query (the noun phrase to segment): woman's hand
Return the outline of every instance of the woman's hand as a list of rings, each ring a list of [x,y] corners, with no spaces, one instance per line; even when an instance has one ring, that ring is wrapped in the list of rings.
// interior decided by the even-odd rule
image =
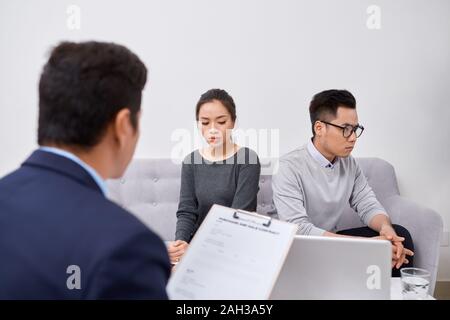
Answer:
[[[188,246],[188,243],[182,240],[177,240],[170,243],[169,242],[168,249],[169,257],[172,264],[175,264],[179,262],[181,258],[184,254]]]

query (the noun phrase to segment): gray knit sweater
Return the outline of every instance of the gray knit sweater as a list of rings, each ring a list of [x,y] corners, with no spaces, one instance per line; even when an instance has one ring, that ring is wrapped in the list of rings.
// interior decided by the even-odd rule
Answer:
[[[189,242],[192,238],[207,214],[213,204],[217,204],[229,207],[251,211],[255,211],[257,204],[257,194],[259,190],[260,163],[257,154],[251,149],[242,147],[231,157],[222,161],[212,162],[203,158],[198,150],[194,151],[185,158],[182,165],[181,184],[179,206],[177,212],[176,240],[183,240]]]
[[[364,225],[368,225],[373,217],[378,214],[387,215],[386,211],[377,199],[359,165],[352,156],[344,158],[337,158],[332,168],[325,167],[315,159],[305,145],[281,157],[278,172],[273,176],[272,183],[274,204],[277,210],[279,219],[300,225],[298,234],[311,235],[322,235],[326,231],[335,232],[338,221],[349,206],[356,211]]]

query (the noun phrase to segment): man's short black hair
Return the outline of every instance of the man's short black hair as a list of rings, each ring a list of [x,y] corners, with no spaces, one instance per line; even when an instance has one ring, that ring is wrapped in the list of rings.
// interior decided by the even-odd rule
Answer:
[[[147,76],[147,69],[141,60],[133,53],[125,47],[114,43],[88,42],[75,43],[71,42],[63,42],[53,49],[40,77],[39,88],[39,114],[38,141],[39,145],[48,144],[55,144],[72,145],[84,148],[89,148],[96,145],[102,138],[108,125],[122,108],[130,109],[132,126],[137,127],[137,114],[140,109],[142,91],[145,85]]]
[[[349,91],[345,90],[341,90],[331,89],[315,94],[311,102],[309,109],[313,135],[315,135],[314,129],[314,125],[316,121],[329,121],[333,120],[336,116],[338,107],[342,107],[354,109],[356,108],[356,101],[353,95]]]

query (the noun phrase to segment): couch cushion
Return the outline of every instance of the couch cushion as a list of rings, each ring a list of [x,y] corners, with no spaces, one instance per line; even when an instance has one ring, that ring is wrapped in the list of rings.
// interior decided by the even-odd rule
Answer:
[[[176,220],[176,213],[178,206],[180,183],[181,165],[173,162],[169,159],[137,159],[132,161],[122,179],[112,180],[107,181],[109,198],[125,208],[134,214],[144,223],[158,234],[165,240],[172,240],[175,234]]]

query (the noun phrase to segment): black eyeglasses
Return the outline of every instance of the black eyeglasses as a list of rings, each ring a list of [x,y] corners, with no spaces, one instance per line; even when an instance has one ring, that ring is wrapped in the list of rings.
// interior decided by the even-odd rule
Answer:
[[[342,129],[344,138],[348,138],[354,133],[355,133],[357,138],[360,137],[364,130],[364,127],[360,125],[359,124],[355,126],[349,125],[341,126],[331,123],[324,121],[319,120],[319,121],[332,126]]]

